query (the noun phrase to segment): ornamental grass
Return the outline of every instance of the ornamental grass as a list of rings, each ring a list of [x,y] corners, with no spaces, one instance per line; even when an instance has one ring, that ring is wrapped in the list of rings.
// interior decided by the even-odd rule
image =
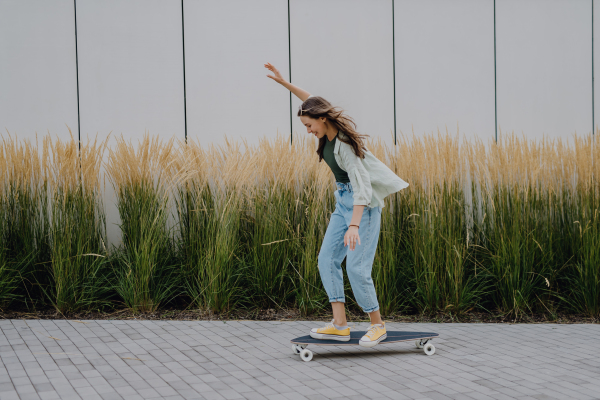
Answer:
[[[317,259],[334,205],[335,180],[327,164],[318,162],[315,139],[300,135],[293,142],[279,134],[272,139],[261,138],[257,145],[227,140],[218,146],[146,135],[139,142],[117,138],[113,145],[96,141],[83,145],[73,139],[63,142],[45,137],[34,144],[7,135],[0,144],[0,236],[0,307],[53,307],[65,313],[85,309],[129,308],[136,312],[152,312],[164,307],[195,308],[224,313],[238,308],[297,308],[305,315],[330,308],[319,276]],[[516,319],[533,314],[575,313],[600,318],[600,151],[592,135],[574,137],[568,144],[558,139],[531,140],[511,134],[500,134],[498,142],[462,139],[457,135],[439,132],[425,135],[399,135],[395,147],[368,137],[366,147],[411,186],[386,198],[373,274],[382,313],[462,314],[482,310]],[[121,236],[107,249],[105,213],[100,183],[107,177],[115,189]],[[347,304],[358,309],[346,280]]]

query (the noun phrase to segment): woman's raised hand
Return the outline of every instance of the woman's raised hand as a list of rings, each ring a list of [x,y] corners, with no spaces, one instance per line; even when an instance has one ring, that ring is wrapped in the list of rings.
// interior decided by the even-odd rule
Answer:
[[[289,90],[301,100],[305,101],[311,94],[285,80],[277,69],[270,63],[267,63],[263,65],[274,74],[266,76],[270,78],[279,83]]]
[[[268,75],[266,76],[270,78],[281,84],[281,83],[285,82],[285,80],[280,73],[272,64],[268,63],[267,63],[263,65],[272,72],[273,72],[273,75]]]

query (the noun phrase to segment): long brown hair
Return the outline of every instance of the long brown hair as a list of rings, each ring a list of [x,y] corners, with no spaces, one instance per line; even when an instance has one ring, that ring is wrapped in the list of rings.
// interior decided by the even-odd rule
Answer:
[[[353,119],[345,114],[344,110],[339,107],[335,107],[325,99],[319,96],[310,97],[302,103],[298,112],[297,116],[307,116],[314,119],[325,117],[333,126],[337,128],[346,135],[342,140],[338,135],[337,139],[352,146],[355,154],[359,157],[365,159],[365,150],[369,150],[364,145],[363,138],[370,135],[360,135],[356,130],[356,124]],[[319,163],[323,158],[324,148],[327,140],[327,136],[323,136],[319,141],[318,147],[316,151],[319,157]]]

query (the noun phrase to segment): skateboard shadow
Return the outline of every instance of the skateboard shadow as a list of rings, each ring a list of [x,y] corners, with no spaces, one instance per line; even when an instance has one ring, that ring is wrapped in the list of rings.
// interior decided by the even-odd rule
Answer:
[[[358,351],[328,352],[319,352],[317,349],[314,353],[313,352],[314,356],[313,360],[324,359],[332,359],[352,357],[369,358],[377,358],[383,356],[392,356],[390,355],[399,356],[403,356],[419,354],[423,355],[423,350],[415,348],[416,349],[400,349],[396,350],[392,349],[386,350],[368,351],[370,350]]]

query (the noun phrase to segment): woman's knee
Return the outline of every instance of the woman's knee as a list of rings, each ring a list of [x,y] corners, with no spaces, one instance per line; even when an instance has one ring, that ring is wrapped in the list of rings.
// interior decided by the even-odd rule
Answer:
[[[372,285],[373,283],[371,275],[371,270],[369,269],[368,271],[360,269],[356,269],[348,268],[347,271],[348,277],[350,281],[360,285]]]
[[[330,270],[332,269],[332,262],[330,254],[329,256],[328,256],[324,254],[320,253],[317,258],[318,267],[319,271]]]
[[[324,263],[324,258],[322,254],[323,253],[319,253],[318,258],[317,256],[317,260],[319,268],[321,268],[321,267]]]

